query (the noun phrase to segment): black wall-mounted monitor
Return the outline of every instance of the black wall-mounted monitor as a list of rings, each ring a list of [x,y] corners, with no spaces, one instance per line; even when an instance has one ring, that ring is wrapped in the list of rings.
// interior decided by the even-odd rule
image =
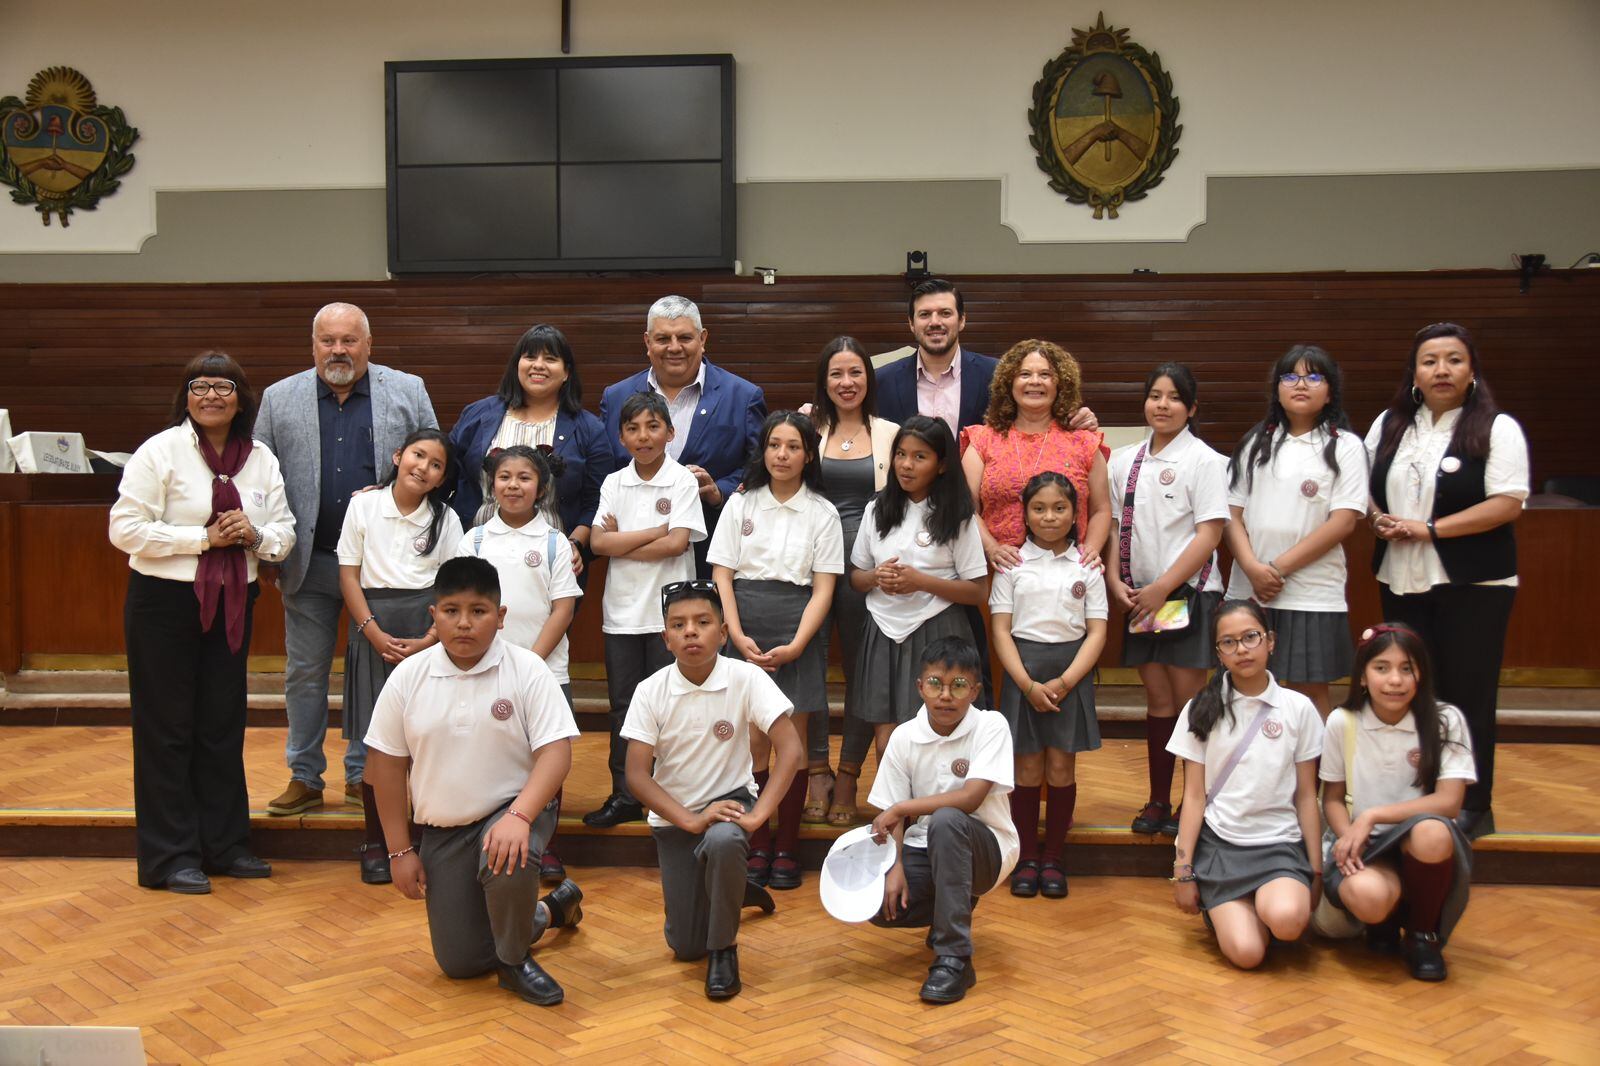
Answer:
[[[735,256],[734,72],[731,54],[386,63],[388,267],[392,273],[517,271],[731,269]]]

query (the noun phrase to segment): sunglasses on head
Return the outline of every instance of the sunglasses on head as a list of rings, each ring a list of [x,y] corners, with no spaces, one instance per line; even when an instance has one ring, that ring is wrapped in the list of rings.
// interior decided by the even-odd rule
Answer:
[[[671,604],[687,597],[692,593],[698,597],[709,595],[720,608],[721,602],[720,595],[714,582],[708,580],[693,579],[668,583],[663,586],[661,592],[661,603],[663,615]]]

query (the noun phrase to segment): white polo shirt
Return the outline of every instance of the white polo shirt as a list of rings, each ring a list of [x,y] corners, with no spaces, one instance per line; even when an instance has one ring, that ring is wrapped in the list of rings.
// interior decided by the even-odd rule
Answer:
[[[619,531],[636,531],[666,524],[670,530],[688,528],[691,544],[706,539],[706,529],[695,476],[668,454],[651,480],[642,479],[633,460],[607,476],[602,485],[594,526],[597,530],[607,515],[616,515]],[[608,557],[602,600],[602,629],[605,633],[628,634],[658,633],[664,629],[659,595],[663,585],[696,577],[693,550],[688,548],[677,557],[651,562]]]
[[[844,573],[843,537],[839,514],[832,503],[803,485],[787,501],[779,502],[768,487],[733,494],[723,508],[707,552],[707,562],[732,569],[738,579],[779,581],[810,587],[814,573]]]
[[[1130,571],[1136,587],[1150,584],[1171,568],[1196,535],[1196,525],[1202,522],[1228,518],[1226,458],[1198,439],[1186,427],[1157,455],[1146,453],[1135,492],[1134,525],[1130,549]],[[1120,535],[1128,476],[1135,454],[1149,443],[1148,435],[1143,443],[1116,449],[1108,465],[1112,509],[1116,524],[1115,533]],[[1213,552],[1211,571],[1203,591],[1221,591],[1223,586]],[[1114,536],[1106,566],[1117,567],[1117,541]],[[1199,571],[1187,579],[1192,584]]]
[[[874,497],[865,508],[850,559],[851,567],[867,571],[892,558],[936,578],[974,580],[986,577],[988,570],[976,517],[969,520],[950,544],[935,544],[925,525],[929,507],[927,501],[908,504],[904,520],[884,538],[878,535],[875,517],[878,500]],[[947,601],[923,590],[894,596],[875,587],[865,596],[865,604],[882,633],[898,643],[904,640],[924,623],[952,605]]]
[[[534,753],[550,743],[579,734],[565,699],[547,665],[529,650],[509,645],[497,636],[478,663],[464,672],[453,663],[440,643],[399,663],[378,696],[365,742],[369,748],[397,757],[411,757],[409,787],[417,823],[445,827],[466,825],[488,816],[523,790],[534,765]]]
[[[537,515],[520,528],[509,527],[497,514],[485,524],[465,533],[458,544],[457,555],[482,557],[494,565],[501,583],[501,603],[508,608],[500,636],[509,643],[530,650],[551,614],[554,600],[581,598],[582,591],[572,570],[572,543]],[[564,634],[545,661],[560,684],[568,684],[568,640]]]
[[[1007,571],[997,571],[992,579],[989,603],[991,614],[1010,613],[1012,637],[1048,644],[1064,644],[1084,638],[1087,618],[1104,620],[1109,616],[1103,573],[1082,566],[1077,545],[1069,545],[1060,555],[1037,546],[1030,538],[1021,545],[1019,565]]]
[[[778,718],[792,711],[793,705],[766,672],[750,663],[719,656],[706,682],[697,686],[684,677],[676,662],[656,672],[636,688],[620,736],[654,746],[653,780],[678,803],[693,812],[700,812],[714,800],[742,788],[757,796],[749,745],[751,724],[765,733]],[[672,824],[653,810],[647,820],[657,828]]]
[[[1354,802],[1353,815],[1358,816],[1367,809],[1421,799],[1425,793],[1414,783],[1421,754],[1414,716],[1409,710],[1395,726],[1385,723],[1366,705],[1357,713],[1339,707],[1331,711],[1325,726],[1325,738],[1319,775],[1322,781],[1343,781]],[[1438,706],[1444,739],[1441,750],[1438,780],[1457,779],[1473,784],[1477,777],[1470,734],[1460,710],[1442,702]],[[1354,767],[1345,766],[1345,732],[1355,720]]]
[[[1305,695],[1279,686],[1269,675],[1268,688],[1257,698],[1233,693],[1231,721],[1225,712],[1206,740],[1197,739],[1189,730],[1190,701],[1180,713],[1166,749],[1178,757],[1204,764],[1207,792],[1240,742],[1264,702],[1273,708],[1221,791],[1205,806],[1205,822],[1225,841],[1245,847],[1302,840],[1295,807],[1296,764],[1315,758],[1322,752],[1323,726],[1315,707]],[[1224,681],[1224,701],[1233,689]]]
[[[462,532],[459,520],[451,508],[445,506],[440,530],[431,551],[420,554],[433,515],[426,499],[410,514],[401,515],[390,486],[351,496],[336,551],[341,566],[359,566],[361,587],[416,590],[431,588],[442,561],[455,557]]]
[[[1237,483],[1229,488],[1228,506],[1240,508],[1252,549],[1263,563],[1270,563],[1324,524],[1335,510],[1350,510],[1364,515],[1368,496],[1367,458],[1364,446],[1353,431],[1339,432],[1335,446],[1339,472],[1336,477],[1323,457],[1329,434],[1320,426],[1299,437],[1278,430],[1275,453],[1266,465],[1240,468]],[[1268,605],[1274,609],[1319,612],[1345,612],[1346,563],[1343,545],[1336,545],[1320,558],[1288,575],[1279,594]],[[1226,597],[1246,600],[1254,595],[1250,580],[1241,567],[1233,566]],[[1246,476],[1252,477],[1247,493]]]
[[[887,745],[867,802],[882,810],[897,802],[954,791],[973,779],[987,780],[993,785],[973,815],[995,834],[1001,855],[1001,869],[994,884],[1003,883],[1019,859],[1020,840],[1010,812],[1008,796],[1014,786],[1011,730],[1002,713],[971,707],[949,736],[942,736],[933,730],[924,704],[914,718],[895,728]],[[907,826],[902,839],[906,847],[927,848],[927,815]],[[984,892],[995,886],[974,886],[975,891]]]
[[[1427,522],[1433,514],[1437,475],[1446,462],[1458,461],[1446,455],[1461,409],[1448,411],[1435,422],[1431,410],[1423,405],[1400,439],[1386,479],[1388,512],[1397,517]],[[1525,501],[1530,491],[1530,470],[1526,438],[1515,420],[1502,412],[1492,423],[1484,480],[1485,498],[1502,495]],[[1390,541],[1376,576],[1396,595],[1419,594],[1450,581],[1432,541]],[[1376,457],[1387,412],[1376,418],[1365,439],[1369,455]],[[1516,586],[1519,580],[1514,576],[1478,583],[1493,586]]]

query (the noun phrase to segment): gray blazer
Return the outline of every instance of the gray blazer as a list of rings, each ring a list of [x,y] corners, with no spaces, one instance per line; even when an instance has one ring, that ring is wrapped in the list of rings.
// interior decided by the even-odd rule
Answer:
[[[295,516],[297,535],[294,549],[281,566],[279,591],[291,595],[299,589],[308,568],[320,502],[320,435],[317,411],[316,371],[309,369],[270,385],[262,396],[253,436],[268,446],[279,460],[290,510]],[[412,431],[421,428],[439,428],[425,384],[420,377],[376,364],[368,364],[376,469],[380,481],[391,470],[393,454]]]

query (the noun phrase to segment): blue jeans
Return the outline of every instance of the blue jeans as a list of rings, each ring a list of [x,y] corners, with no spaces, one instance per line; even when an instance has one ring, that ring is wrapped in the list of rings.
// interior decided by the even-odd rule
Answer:
[[[339,641],[338,622],[343,603],[339,588],[339,568],[335,553],[313,549],[305,577],[297,593],[284,596],[286,668],[285,684],[288,730],[285,757],[293,779],[302,781],[316,789],[324,788],[323,773],[327,766],[323,745],[327,729],[329,680],[333,657]],[[363,776],[366,748],[361,738],[350,739],[345,756],[345,782],[359,783]]]

